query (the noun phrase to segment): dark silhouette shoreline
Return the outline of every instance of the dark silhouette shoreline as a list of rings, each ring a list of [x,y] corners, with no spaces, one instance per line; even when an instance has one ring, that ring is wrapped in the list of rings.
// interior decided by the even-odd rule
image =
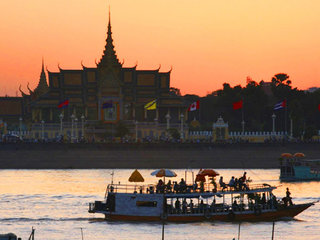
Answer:
[[[214,144],[210,143],[188,144],[156,143],[130,144],[107,143],[105,144],[85,144],[31,143],[20,143],[16,144],[0,144],[0,169],[109,169],[114,168],[125,169],[140,168],[138,169],[169,168],[175,168],[179,169],[192,168],[260,168],[265,169],[278,168],[280,153],[289,152],[289,153],[304,152],[307,159],[315,159],[320,158],[320,145],[319,143],[253,144],[248,143],[234,144]]]

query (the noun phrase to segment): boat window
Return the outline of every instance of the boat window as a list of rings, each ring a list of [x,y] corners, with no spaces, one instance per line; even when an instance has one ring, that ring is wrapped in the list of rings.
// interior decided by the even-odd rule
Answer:
[[[155,201],[137,201],[136,204],[136,206],[141,207],[157,207],[157,202]]]

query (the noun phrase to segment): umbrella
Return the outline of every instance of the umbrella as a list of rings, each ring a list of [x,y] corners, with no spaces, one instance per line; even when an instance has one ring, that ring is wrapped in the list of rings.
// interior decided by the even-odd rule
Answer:
[[[295,153],[293,156],[298,158],[302,157],[301,158],[305,157],[305,154],[303,153]]]
[[[212,169],[202,169],[204,170],[200,170],[198,174],[199,175],[214,177],[218,175],[219,175],[219,173]]]
[[[291,158],[294,156],[292,154],[288,153],[282,153],[281,156],[283,158]]]
[[[196,177],[195,182],[205,182],[206,180],[204,175],[197,174]]]
[[[176,177],[177,175],[174,171],[167,169],[158,169],[160,170],[156,170],[151,173],[152,176],[161,177]]]
[[[144,182],[144,179],[138,170],[136,169],[131,175],[129,178],[129,182]]]

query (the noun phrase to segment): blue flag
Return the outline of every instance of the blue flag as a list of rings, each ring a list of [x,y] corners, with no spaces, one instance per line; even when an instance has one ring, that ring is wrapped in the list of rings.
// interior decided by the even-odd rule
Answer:
[[[112,100],[108,101],[107,101],[102,104],[102,108],[104,109],[108,108],[112,108],[113,106]]]
[[[286,107],[286,100],[282,100],[284,101],[279,102],[274,105],[274,110],[278,110],[282,109]]]

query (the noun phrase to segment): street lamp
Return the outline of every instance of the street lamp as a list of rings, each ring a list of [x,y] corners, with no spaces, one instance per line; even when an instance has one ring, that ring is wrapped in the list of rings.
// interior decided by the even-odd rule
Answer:
[[[276,116],[273,112],[272,119],[272,131],[274,135],[275,132],[275,122]]]
[[[63,134],[63,119],[64,115],[62,113],[59,115],[60,121],[60,136],[64,135]]]
[[[42,140],[44,140],[44,125],[45,121],[43,120],[41,121],[42,135]]]
[[[170,112],[168,112],[165,117],[167,122],[167,131],[170,127],[170,121],[171,117],[169,113]]]
[[[138,121],[135,121],[135,141],[137,144],[138,140]]]
[[[241,123],[242,127],[242,133],[244,133],[245,125],[245,121],[243,119]]]
[[[183,141],[184,137],[184,133],[183,129],[184,125],[183,127],[184,123],[184,115],[185,114],[181,113],[180,117],[181,123],[181,127],[180,125],[181,129],[180,137]]]
[[[78,137],[78,127],[77,129],[78,125],[78,118],[75,118],[75,139],[77,143]]]
[[[85,117],[82,113],[81,119],[82,127],[82,133],[81,138],[84,139],[84,123]]]
[[[74,138],[74,122],[75,116],[73,113],[71,116],[71,142],[73,142]]]
[[[21,140],[22,138],[22,117],[20,117],[19,120],[19,136]]]

